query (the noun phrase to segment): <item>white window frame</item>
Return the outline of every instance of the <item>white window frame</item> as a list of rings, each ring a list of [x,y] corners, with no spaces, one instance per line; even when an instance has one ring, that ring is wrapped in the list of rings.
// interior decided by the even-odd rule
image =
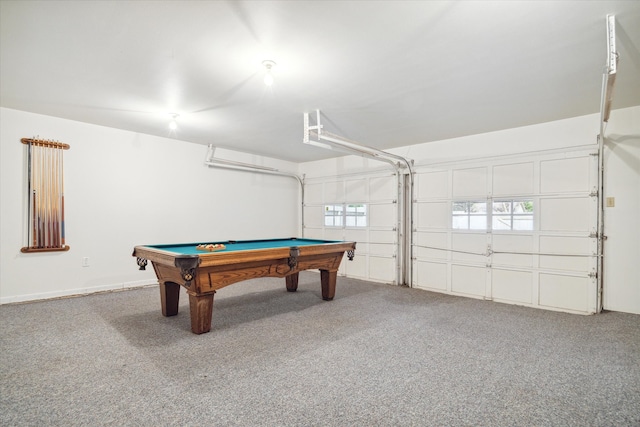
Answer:
[[[535,204],[534,199],[526,198],[522,199],[518,198],[502,198],[494,200],[453,200],[451,207],[451,229],[456,230],[479,231],[533,231],[535,226]],[[514,212],[514,206],[521,203],[531,203],[531,212]],[[508,227],[495,227],[495,221],[497,217],[508,218]],[[514,228],[514,224],[519,220],[529,220],[530,228]],[[497,212],[495,209],[498,204],[503,204],[508,203],[510,207],[507,212]],[[455,211],[456,205],[465,204],[466,205],[463,211]],[[484,221],[483,227],[478,225],[478,219],[483,217]],[[459,218],[466,218],[466,224],[460,224]],[[474,209],[481,208],[474,212]],[[475,225],[473,219],[476,218]]]
[[[534,227],[535,204],[533,199],[499,199],[497,200],[493,200],[491,204],[491,228],[495,231],[533,231]],[[516,204],[525,204],[530,202],[532,211],[528,212],[517,212],[514,208]],[[508,218],[509,223],[507,228],[499,228],[495,227],[496,218]],[[497,212],[495,209],[498,204],[504,204],[509,203],[510,207],[507,212]],[[514,228],[514,224],[518,221],[527,220],[530,226],[529,228]]]
[[[486,231],[489,223],[489,208],[490,204],[485,200],[456,200],[452,201],[451,212],[451,227],[455,230],[475,230]],[[473,223],[472,218],[484,218],[485,219],[483,227],[472,227]],[[465,210],[461,213],[455,213],[454,209],[456,204],[466,204]],[[455,221],[455,218],[466,218],[466,227],[455,226],[458,221]],[[473,205],[484,205],[484,211],[473,212]]]
[[[344,220],[345,216],[344,209],[344,204],[329,204],[324,206],[324,227],[335,227],[342,228],[344,225]]]
[[[368,204],[364,203],[334,203],[323,205],[324,211],[324,227],[341,228],[364,228],[368,226]]]

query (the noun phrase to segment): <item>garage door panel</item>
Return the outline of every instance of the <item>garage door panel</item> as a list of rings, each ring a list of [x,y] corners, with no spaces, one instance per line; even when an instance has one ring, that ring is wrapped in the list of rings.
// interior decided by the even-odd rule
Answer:
[[[423,203],[418,203],[417,210],[417,228],[429,228],[448,229],[451,220],[450,217],[451,215],[448,202],[427,202]]]
[[[345,194],[347,194],[350,201],[359,201],[368,200],[368,181],[365,179],[359,179],[355,180],[345,180]]]
[[[396,231],[390,230],[369,230],[370,242],[382,243],[395,244],[396,242]]]
[[[322,206],[304,206],[304,212],[305,226],[312,227],[324,227],[324,211]]]
[[[520,254],[492,254],[492,265],[503,267],[525,268],[529,268],[533,267],[534,261],[532,255]]]
[[[478,297],[484,297],[486,284],[486,273],[485,268],[453,264],[451,267],[451,290],[454,292],[465,294]]]
[[[587,197],[576,197],[574,198],[544,198],[540,200],[540,227],[541,231],[564,231],[577,232],[582,231],[587,233],[590,229],[590,216],[588,213],[592,207],[592,201]]]
[[[539,281],[539,304],[547,307],[585,312],[589,312],[589,297],[588,293],[591,287],[591,279],[587,277],[581,277],[560,275],[541,273]]]
[[[367,230],[365,229],[358,229],[348,228],[344,230],[344,236],[345,240],[359,242],[365,242],[368,240],[367,237]]]
[[[356,249],[356,254],[352,262],[344,257],[340,267],[342,273],[350,277],[354,277],[358,278],[367,279],[367,260],[368,256],[359,255]]]
[[[380,281],[387,283],[391,283],[395,281],[395,271],[396,267],[395,258],[381,257],[374,256],[370,256],[369,278],[373,280]]]
[[[481,255],[487,252],[487,238],[485,234],[456,233],[452,235],[452,248],[454,252],[452,254],[452,259],[457,261],[486,262],[486,255]]]
[[[492,250],[495,252],[492,256],[493,265],[520,267],[533,267],[533,256],[525,253],[534,253],[534,239],[532,235],[520,235],[494,234],[492,241]],[[512,252],[510,253],[499,253],[501,252]]]
[[[479,168],[474,168],[454,170],[453,173],[453,197],[456,198],[471,196],[485,195],[487,191],[487,167],[481,167]]]
[[[552,256],[540,255],[540,268],[554,270],[560,270],[578,272],[588,271],[590,267],[590,262],[588,258],[580,257],[556,256]]]
[[[356,252],[363,253],[367,253],[370,251],[368,239],[366,230],[352,229],[345,229],[343,232],[344,238],[343,240],[356,242]]]
[[[432,172],[416,174],[417,198],[421,200],[426,199],[441,198],[445,198],[448,196],[449,182],[449,175],[447,171],[440,171],[436,172]]]
[[[417,275],[416,280],[416,285],[419,287],[444,291],[447,289],[447,264],[443,263],[439,263],[419,261],[416,264]]]
[[[317,228],[305,227],[304,233],[304,237],[310,239],[315,239],[324,240],[324,229],[322,228]]]
[[[372,254],[378,255],[391,256],[395,255],[396,251],[396,245],[390,244],[381,244],[371,243],[367,246],[369,246],[369,253]]]
[[[595,244],[593,239],[586,237],[548,236],[540,236],[540,252],[544,254],[559,254],[559,256],[540,255],[540,268],[574,271],[589,271],[592,263],[592,248]],[[577,255],[575,256],[566,256],[568,255]]]
[[[523,195],[532,194],[534,191],[534,165],[532,161],[527,163],[522,163],[494,166],[493,169],[493,196],[520,194]]]
[[[369,204],[369,227],[393,227],[395,224],[395,219],[397,211],[397,204]]]
[[[586,192],[590,191],[590,161],[589,157],[575,157],[577,158],[559,159],[541,161],[540,166],[540,193],[546,193]]]
[[[339,228],[326,228],[325,231],[325,239],[330,240],[344,240],[343,235],[343,230]]]
[[[424,232],[416,232],[417,249],[414,254],[418,256],[418,258],[432,258],[447,259],[448,255],[448,237],[448,233]],[[445,250],[434,249],[432,248],[441,248]]]
[[[324,200],[323,191],[323,183],[318,183],[316,184],[305,184],[304,189],[304,193],[305,203],[314,204],[322,204]]]
[[[345,201],[345,196],[344,185],[343,181],[338,181],[336,182],[328,182],[324,183],[324,203],[343,202]]]
[[[397,191],[397,185],[395,177],[377,177],[375,178],[371,178],[369,184],[369,201],[373,202],[374,201],[395,200],[398,196]]]
[[[492,269],[492,296],[494,299],[520,303],[531,304],[533,301],[533,272],[496,269]]]

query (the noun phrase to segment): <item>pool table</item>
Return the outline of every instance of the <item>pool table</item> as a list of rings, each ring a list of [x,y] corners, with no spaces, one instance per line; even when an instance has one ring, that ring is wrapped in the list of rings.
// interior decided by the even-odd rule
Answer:
[[[345,241],[333,241],[299,238],[280,239],[204,242],[213,245],[223,245],[224,249],[210,251],[197,249],[198,243],[150,245],[135,246],[133,253],[141,270],[145,269],[147,262],[151,261],[160,285],[162,315],[171,316],[178,314],[180,286],[185,287],[189,297],[192,333],[200,334],[210,331],[214,296],[217,290],[237,282],[260,277],[284,277],[287,291],[294,292],[298,288],[298,273],[303,270],[320,269],[322,298],[328,301],[334,299],[337,273],[345,251],[349,260],[353,260],[356,243]]]

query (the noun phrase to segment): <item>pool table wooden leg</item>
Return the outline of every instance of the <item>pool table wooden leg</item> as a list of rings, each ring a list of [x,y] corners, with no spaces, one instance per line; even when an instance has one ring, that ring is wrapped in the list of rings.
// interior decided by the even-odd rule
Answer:
[[[335,295],[336,282],[337,276],[337,270],[330,271],[328,270],[320,270],[321,276],[322,297],[324,301],[325,300],[329,301],[333,299]]]
[[[295,273],[285,277],[286,283],[286,287],[287,291],[291,292],[295,292],[297,290],[298,286],[298,281],[299,273]]]
[[[211,327],[213,304],[215,291],[211,293],[203,295],[194,295],[190,293],[189,294],[191,325],[192,332],[196,334],[202,334],[210,331]]]
[[[180,285],[172,282],[160,282],[161,306],[163,316],[167,317],[177,315],[178,311],[179,297],[180,289]]]

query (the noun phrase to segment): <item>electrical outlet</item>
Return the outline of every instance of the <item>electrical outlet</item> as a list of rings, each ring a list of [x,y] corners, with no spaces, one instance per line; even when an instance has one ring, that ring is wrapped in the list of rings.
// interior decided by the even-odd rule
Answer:
[[[90,265],[89,262],[89,257],[83,257],[82,260],[82,267],[88,267]]]

